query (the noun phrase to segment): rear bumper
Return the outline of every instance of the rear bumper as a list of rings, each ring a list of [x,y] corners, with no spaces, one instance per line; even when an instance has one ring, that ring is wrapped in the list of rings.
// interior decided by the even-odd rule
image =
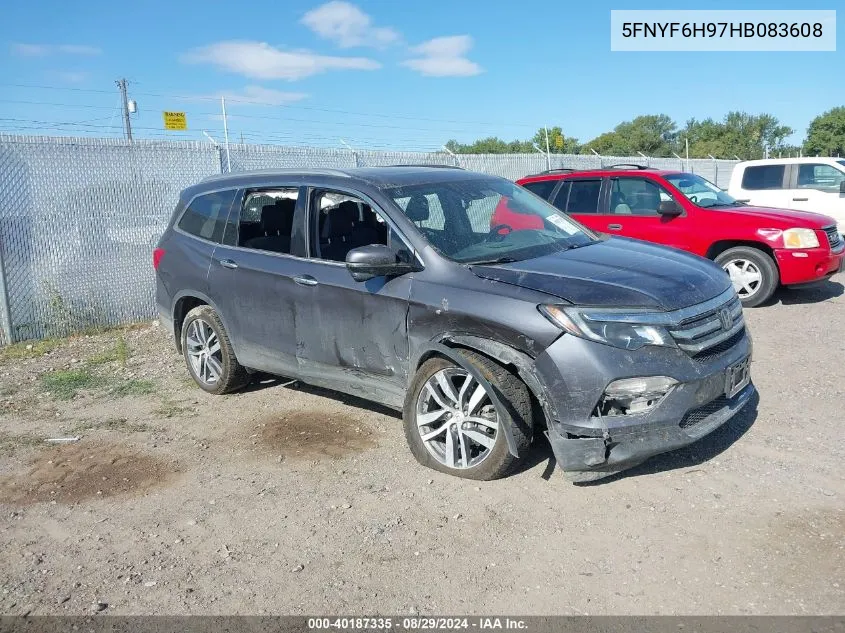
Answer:
[[[807,285],[824,281],[828,279],[842,269],[845,261],[845,249],[833,252],[827,248],[818,248],[814,249],[778,249],[774,251],[780,272],[780,280],[783,285]]]

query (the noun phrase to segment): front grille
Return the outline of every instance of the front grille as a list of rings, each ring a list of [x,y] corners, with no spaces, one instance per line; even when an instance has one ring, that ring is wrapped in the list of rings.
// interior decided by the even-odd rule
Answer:
[[[669,332],[676,342],[679,348],[699,360],[703,360],[726,351],[740,341],[744,332],[744,321],[741,304],[738,297],[734,295],[731,299],[719,306],[707,309],[699,314],[689,317],[675,326],[669,327]]]
[[[694,359],[702,362],[711,360],[728,351],[741,341],[741,340],[745,335],[745,327],[729,338],[716,345],[694,355]]]
[[[843,247],[843,240],[841,235],[840,235],[836,226],[831,227],[827,227],[823,229],[825,231],[831,250],[838,250]]]

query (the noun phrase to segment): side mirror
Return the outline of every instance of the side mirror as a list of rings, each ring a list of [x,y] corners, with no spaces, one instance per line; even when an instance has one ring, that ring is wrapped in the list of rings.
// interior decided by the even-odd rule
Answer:
[[[672,217],[680,216],[683,212],[683,210],[677,202],[673,200],[661,201],[658,206],[657,211],[660,215]]]
[[[355,281],[363,282],[376,277],[401,275],[419,269],[414,264],[400,261],[394,251],[384,244],[374,244],[356,248],[349,251],[346,257],[346,266]]]
[[[841,180],[843,181],[840,181],[840,186],[839,188],[840,194],[845,194],[845,180]]]

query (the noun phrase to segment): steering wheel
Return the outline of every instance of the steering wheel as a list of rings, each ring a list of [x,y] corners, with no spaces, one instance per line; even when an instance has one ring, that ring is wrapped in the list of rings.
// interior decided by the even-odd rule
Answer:
[[[495,238],[494,241],[500,241],[514,230],[510,225],[504,224],[499,224],[492,227],[489,232],[488,237]],[[506,228],[507,233],[502,233],[500,232]]]

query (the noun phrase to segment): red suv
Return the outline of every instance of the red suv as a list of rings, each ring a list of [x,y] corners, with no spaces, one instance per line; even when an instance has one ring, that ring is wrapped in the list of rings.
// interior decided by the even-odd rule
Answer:
[[[516,181],[595,231],[645,240],[685,250],[716,261],[728,272],[743,305],[751,307],[765,302],[779,285],[803,286],[826,280],[845,266],[845,239],[837,232],[835,219],[814,213],[748,206],[736,200],[707,180],[692,173],[651,169],[636,165],[619,165],[596,170],[553,170]],[[500,233],[519,230],[544,228],[536,225],[536,218],[515,213],[502,199],[491,219],[491,228]]]

